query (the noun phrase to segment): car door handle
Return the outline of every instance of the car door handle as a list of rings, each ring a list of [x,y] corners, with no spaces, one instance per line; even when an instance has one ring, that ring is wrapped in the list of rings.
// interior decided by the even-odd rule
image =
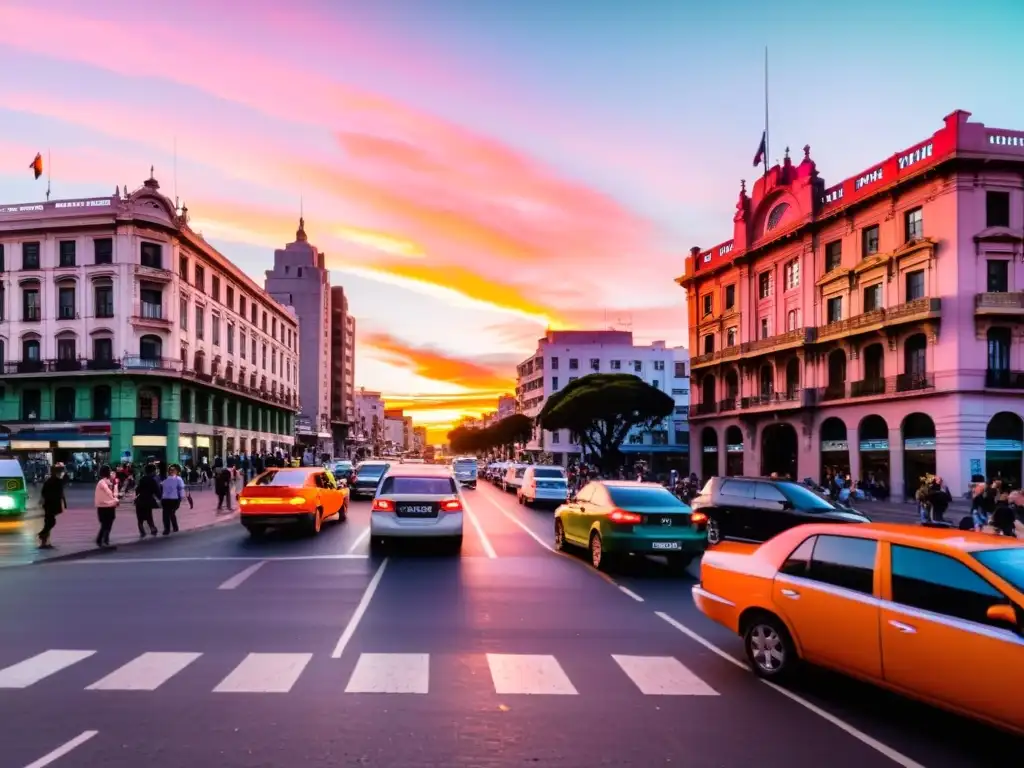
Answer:
[[[902,633],[908,634],[912,634],[916,633],[916,628],[908,624],[903,623],[895,620],[889,620],[889,624],[898,630]]]
[[[781,593],[785,596],[791,599],[796,600],[800,598],[800,594],[798,591],[786,588],[781,589]]]

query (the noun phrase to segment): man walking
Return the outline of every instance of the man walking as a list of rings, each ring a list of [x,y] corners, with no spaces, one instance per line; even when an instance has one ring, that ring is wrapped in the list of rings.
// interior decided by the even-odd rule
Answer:
[[[38,536],[40,541],[39,549],[52,549],[53,547],[49,542],[50,535],[56,523],[57,515],[61,514],[67,506],[63,480],[64,468],[63,464],[57,463],[51,469],[51,474],[41,487],[42,504],[44,515],[44,525]]]

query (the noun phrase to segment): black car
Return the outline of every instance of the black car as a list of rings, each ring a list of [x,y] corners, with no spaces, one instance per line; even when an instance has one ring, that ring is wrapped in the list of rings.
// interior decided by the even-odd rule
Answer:
[[[350,485],[350,499],[364,498],[373,498],[381,478],[390,466],[390,462],[380,461],[365,461],[355,467]]]
[[[726,539],[761,543],[794,526],[809,523],[870,523],[870,518],[857,511],[837,505],[795,482],[775,479],[740,477],[712,477],[691,503],[692,509],[708,515],[707,531],[709,544],[715,544]]]

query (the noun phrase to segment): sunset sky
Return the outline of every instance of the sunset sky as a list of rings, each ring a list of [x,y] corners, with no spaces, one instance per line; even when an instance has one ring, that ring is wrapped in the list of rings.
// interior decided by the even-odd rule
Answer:
[[[275,248],[293,239],[302,198],[309,239],[326,252],[333,283],[345,285],[358,324],[357,385],[380,390],[439,438],[461,414],[491,410],[499,394],[514,389],[515,364],[531,352],[546,328],[631,326],[638,341],[687,342],[682,292],[673,282],[691,245],[708,246],[728,238],[740,178],[754,178],[751,162],[764,124],[762,51],[771,48],[771,159],[807,143],[827,184],[838,181],[938,130],[943,116],[960,107],[988,125],[1024,129],[1019,79],[1024,55],[1014,36],[1024,18],[1024,4],[1012,0],[972,3],[968,19],[953,2],[732,2],[577,0],[340,0],[142,3],[119,0],[0,2],[0,204],[42,200],[46,187],[27,168],[36,151],[52,153],[53,199],[112,193],[115,185],[139,186],[153,164],[164,192],[187,202],[194,227],[261,283]]]

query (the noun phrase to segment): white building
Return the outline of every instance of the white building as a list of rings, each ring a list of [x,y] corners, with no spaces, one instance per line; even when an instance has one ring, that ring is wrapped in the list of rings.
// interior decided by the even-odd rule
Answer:
[[[631,373],[674,397],[676,404],[674,415],[658,428],[645,433],[638,431],[629,435],[622,449],[624,453],[684,455],[688,450],[689,354],[685,348],[670,348],[661,340],[646,346],[635,345],[630,331],[549,331],[538,343],[537,352],[518,366],[516,394],[521,412],[535,419],[549,396],[578,378],[593,373]],[[580,447],[572,442],[567,431],[548,432],[537,428],[526,450],[551,453],[557,464],[580,458]]]
[[[188,211],[162,195],[153,175],[139,189],[106,197],[0,206],[0,422],[11,430],[11,451],[26,459],[92,466],[124,459],[174,462],[291,448],[298,397],[298,326],[294,312],[271,298],[228,257],[218,252],[189,226]]]
[[[368,390],[364,387],[360,387],[354,394],[354,415],[353,439],[357,442],[377,450],[384,439],[384,413],[385,407],[381,392]]]
[[[503,395],[498,398],[497,409],[497,419],[500,420],[516,413],[517,411],[517,401],[515,396],[511,395]]]

